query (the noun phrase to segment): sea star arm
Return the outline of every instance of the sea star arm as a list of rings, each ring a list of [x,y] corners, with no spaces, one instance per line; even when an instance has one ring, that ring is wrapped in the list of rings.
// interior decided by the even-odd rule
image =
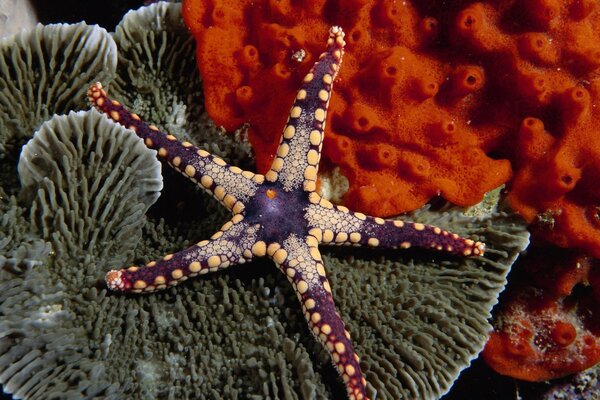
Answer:
[[[484,253],[485,247],[483,243],[459,236],[435,226],[414,222],[408,222],[397,220],[388,220],[350,211],[345,207],[335,205],[315,194],[311,194],[310,198],[311,202],[305,214],[310,226],[310,232],[324,244],[339,245],[355,245],[388,248],[403,248],[418,247],[438,250],[464,256],[478,256]]]
[[[316,180],[323,139],[327,107],[331,95],[332,85],[340,65],[343,56],[344,34],[340,27],[331,27],[329,34],[326,53],[321,54],[319,60],[305,77],[290,112],[288,120],[284,128],[280,143],[270,170],[265,175],[266,179],[271,182],[279,181],[287,192],[301,188],[307,191],[314,191],[316,186]]]
[[[241,213],[244,208],[244,204],[256,191],[260,183],[264,182],[264,176],[250,172],[228,164],[224,160],[196,147],[188,142],[180,142],[174,136],[161,132],[154,126],[146,123],[118,102],[110,99],[100,83],[96,83],[88,89],[88,98],[94,106],[114,121],[136,132],[137,135],[143,139],[146,146],[157,150],[159,158],[166,160],[171,166],[204,189],[235,214]]]
[[[252,259],[251,247],[256,239],[260,226],[252,226],[243,221],[242,215],[237,214],[209,239],[202,241],[182,251],[164,256],[162,259],[150,262],[144,266],[133,266],[124,269],[109,271],[106,275],[107,286],[112,290],[140,293],[164,289],[169,286],[176,285],[192,277],[225,268],[233,264],[241,264]]]
[[[362,374],[358,357],[353,348],[349,333],[336,309],[319,250],[316,238],[310,235],[304,238],[291,234],[283,243],[281,248],[273,249],[271,256],[281,270],[285,274],[295,290],[310,329],[328,351],[346,386],[348,395],[351,400],[367,400],[365,388],[366,382]]]

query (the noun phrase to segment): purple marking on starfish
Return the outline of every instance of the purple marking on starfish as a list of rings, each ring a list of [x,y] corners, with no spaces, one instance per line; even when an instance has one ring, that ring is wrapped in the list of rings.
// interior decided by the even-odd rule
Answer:
[[[289,279],[298,296],[311,331],[326,347],[344,382],[350,399],[366,400],[366,383],[348,332],[336,310],[319,249],[319,244],[346,244],[399,248],[417,247],[430,248],[467,256],[483,254],[484,245],[432,226],[417,223],[386,220],[352,212],[342,206],[335,206],[315,192],[317,173],[323,139],[327,108],[333,84],[343,56],[344,34],[340,27],[331,27],[326,50],[305,78],[293,105],[271,168],[264,176],[229,165],[221,159],[148,125],[117,102],[109,99],[99,83],[92,86],[88,93],[90,101],[113,120],[135,131],[149,148],[158,149],[158,156],[202,187],[233,213],[232,219],[211,237],[175,254],[171,254],[140,267],[136,266],[106,273],[106,281],[109,289],[141,293],[162,289],[179,283],[190,277],[248,261],[255,257],[269,256]]]

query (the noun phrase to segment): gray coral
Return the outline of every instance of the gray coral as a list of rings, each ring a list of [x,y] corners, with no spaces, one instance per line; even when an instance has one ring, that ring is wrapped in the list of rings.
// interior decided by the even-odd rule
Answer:
[[[15,398],[76,398],[111,393],[111,384],[105,379],[104,362],[94,356],[93,344],[90,340],[93,317],[86,322],[81,321],[80,305],[88,302],[87,296],[97,299],[95,286],[107,267],[124,264],[138,241],[148,207],[156,200],[162,186],[161,169],[154,152],[146,148],[135,134],[110,121],[95,110],[54,117],[46,122],[23,149],[18,169],[24,189],[33,196],[29,221],[23,222],[25,212],[12,196],[1,204],[5,212],[0,222],[10,241],[0,241],[0,248],[6,256],[0,257],[0,263],[11,268],[0,270],[0,330],[3,334],[0,340],[0,379],[5,391],[13,393]],[[38,238],[31,241],[32,233],[25,233],[14,226],[26,226],[28,231],[38,233]]]
[[[113,78],[116,69],[117,53],[114,41],[103,28],[80,23],[75,25],[62,24],[46,26],[39,24],[34,28],[0,40],[0,160],[25,142],[42,123],[52,115],[79,109],[86,108],[85,92],[90,83],[100,80],[107,83]]]
[[[573,399],[584,400],[596,400],[600,398],[600,364],[574,375],[560,380],[558,384],[546,391],[540,398],[543,400],[569,400]]]
[[[477,220],[466,217],[458,210],[432,212],[426,208],[406,216],[406,218],[445,227],[459,234],[487,242],[486,255],[479,258],[443,258],[439,254],[421,253],[382,252],[378,256],[368,251],[358,251],[348,254],[343,251],[332,251],[332,257],[325,260],[337,303],[342,317],[347,323],[366,369],[367,380],[377,392],[377,399],[434,399],[446,394],[461,371],[469,365],[486,343],[491,326],[488,320],[491,316],[491,311],[506,283],[506,276],[519,253],[527,247],[529,236],[523,223],[518,217],[502,212],[489,213]]]
[[[57,257],[74,261],[86,256],[91,256],[104,266],[116,267],[122,265],[132,253],[145,220],[145,213],[158,197],[162,188],[161,166],[156,157],[156,152],[148,149],[134,132],[125,129],[94,110],[84,112],[72,112],[65,116],[55,116],[43,124],[40,129],[22,150],[18,167],[19,175],[24,192],[31,192],[34,197],[31,207],[31,220],[34,230],[38,231],[44,239],[52,242]]]
[[[18,204],[16,196],[8,196],[0,187],[0,269],[9,270],[15,272],[19,272],[24,268],[30,268],[41,263],[49,256],[51,249],[50,244],[39,238],[39,236],[31,233],[31,225],[27,217],[27,210]]]
[[[70,317],[52,330],[32,330],[32,336],[43,334],[51,343],[67,333],[79,342],[69,343],[80,358],[74,363],[81,366],[79,384],[87,388],[94,381],[102,382],[105,388],[97,394],[111,398],[312,398],[327,399],[342,388],[325,352],[309,333],[293,291],[284,277],[270,262],[262,261],[199,279],[151,296],[123,296],[107,292],[102,285],[95,287],[80,276],[73,282],[60,287],[62,310]],[[325,252],[325,260],[339,310],[348,325],[363,362],[370,385],[378,391],[377,399],[434,398],[446,391],[459,372],[480,349],[489,328],[486,318],[502,287],[510,263],[526,242],[527,233],[520,221],[503,214],[490,215],[481,225],[468,222],[455,211],[435,219],[428,213],[416,215],[418,220],[453,219],[448,226],[487,239],[490,257],[480,261],[448,259],[436,265],[429,254],[399,252],[376,254],[344,250]],[[205,198],[192,198],[212,216],[207,219],[192,217],[194,229],[171,227],[160,221],[152,221],[145,229],[142,243],[136,250],[136,260],[146,261],[188,244],[188,238],[202,239],[219,226],[219,214],[214,216],[217,205]],[[8,297],[7,304],[25,304],[20,288],[29,287],[45,293],[60,281],[53,272],[48,281],[26,277],[14,285],[13,298]],[[63,267],[59,275],[78,275],[77,270],[96,266],[72,263]],[[64,377],[53,378],[54,384],[75,390]],[[62,363],[54,361],[55,368],[65,367]],[[13,310],[23,316],[24,310]]]

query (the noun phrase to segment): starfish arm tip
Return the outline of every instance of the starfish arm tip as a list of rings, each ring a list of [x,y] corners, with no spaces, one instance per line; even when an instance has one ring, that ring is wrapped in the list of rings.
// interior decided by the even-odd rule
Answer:
[[[338,38],[338,37],[342,39],[344,38],[345,34],[341,26],[336,25],[331,27],[330,26],[329,35],[330,37],[334,39]],[[345,42],[341,43],[338,44],[342,45],[345,45]]]
[[[127,280],[125,279],[121,270],[111,270],[105,274],[105,280],[108,288],[112,291],[120,291],[125,290],[127,284]]]
[[[88,88],[87,94],[88,100],[92,106],[97,108],[101,108],[103,100],[98,100],[103,97],[106,96],[106,92],[104,91],[103,86],[101,82],[96,82]]]
[[[472,248],[468,249],[465,250],[465,254],[466,253],[470,251],[470,254],[466,254],[464,255],[482,256],[484,255],[486,248],[486,244],[482,242],[478,241],[476,241],[472,246]]]

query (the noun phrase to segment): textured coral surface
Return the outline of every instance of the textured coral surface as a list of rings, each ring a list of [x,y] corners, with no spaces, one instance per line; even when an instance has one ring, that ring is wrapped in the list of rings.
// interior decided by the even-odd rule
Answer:
[[[598,261],[568,251],[545,248],[535,248],[518,265],[519,272],[524,276],[508,291],[495,318],[495,329],[483,353],[483,357],[494,369],[503,374],[509,374],[523,380],[534,381],[548,380],[586,369],[600,361],[600,319],[597,311],[600,306],[600,265]]]
[[[318,40],[332,23],[341,25],[348,34],[347,54],[330,108],[324,151],[326,161],[338,165],[351,184],[343,202],[373,214],[390,215],[419,207],[438,194],[459,206],[479,202],[485,192],[512,178],[510,202],[529,222],[540,222],[540,233],[560,246],[582,248],[597,258],[600,254],[600,226],[597,207],[600,197],[596,184],[600,173],[600,138],[593,129],[600,121],[600,111],[595,107],[600,95],[600,11],[596,0],[510,0],[481,2],[393,1],[327,1],[185,0],[184,19],[197,40],[199,66],[206,83],[207,111],[216,122],[230,131],[244,123],[250,124],[250,139],[256,151],[260,171],[268,166],[295,89],[318,53]]]

